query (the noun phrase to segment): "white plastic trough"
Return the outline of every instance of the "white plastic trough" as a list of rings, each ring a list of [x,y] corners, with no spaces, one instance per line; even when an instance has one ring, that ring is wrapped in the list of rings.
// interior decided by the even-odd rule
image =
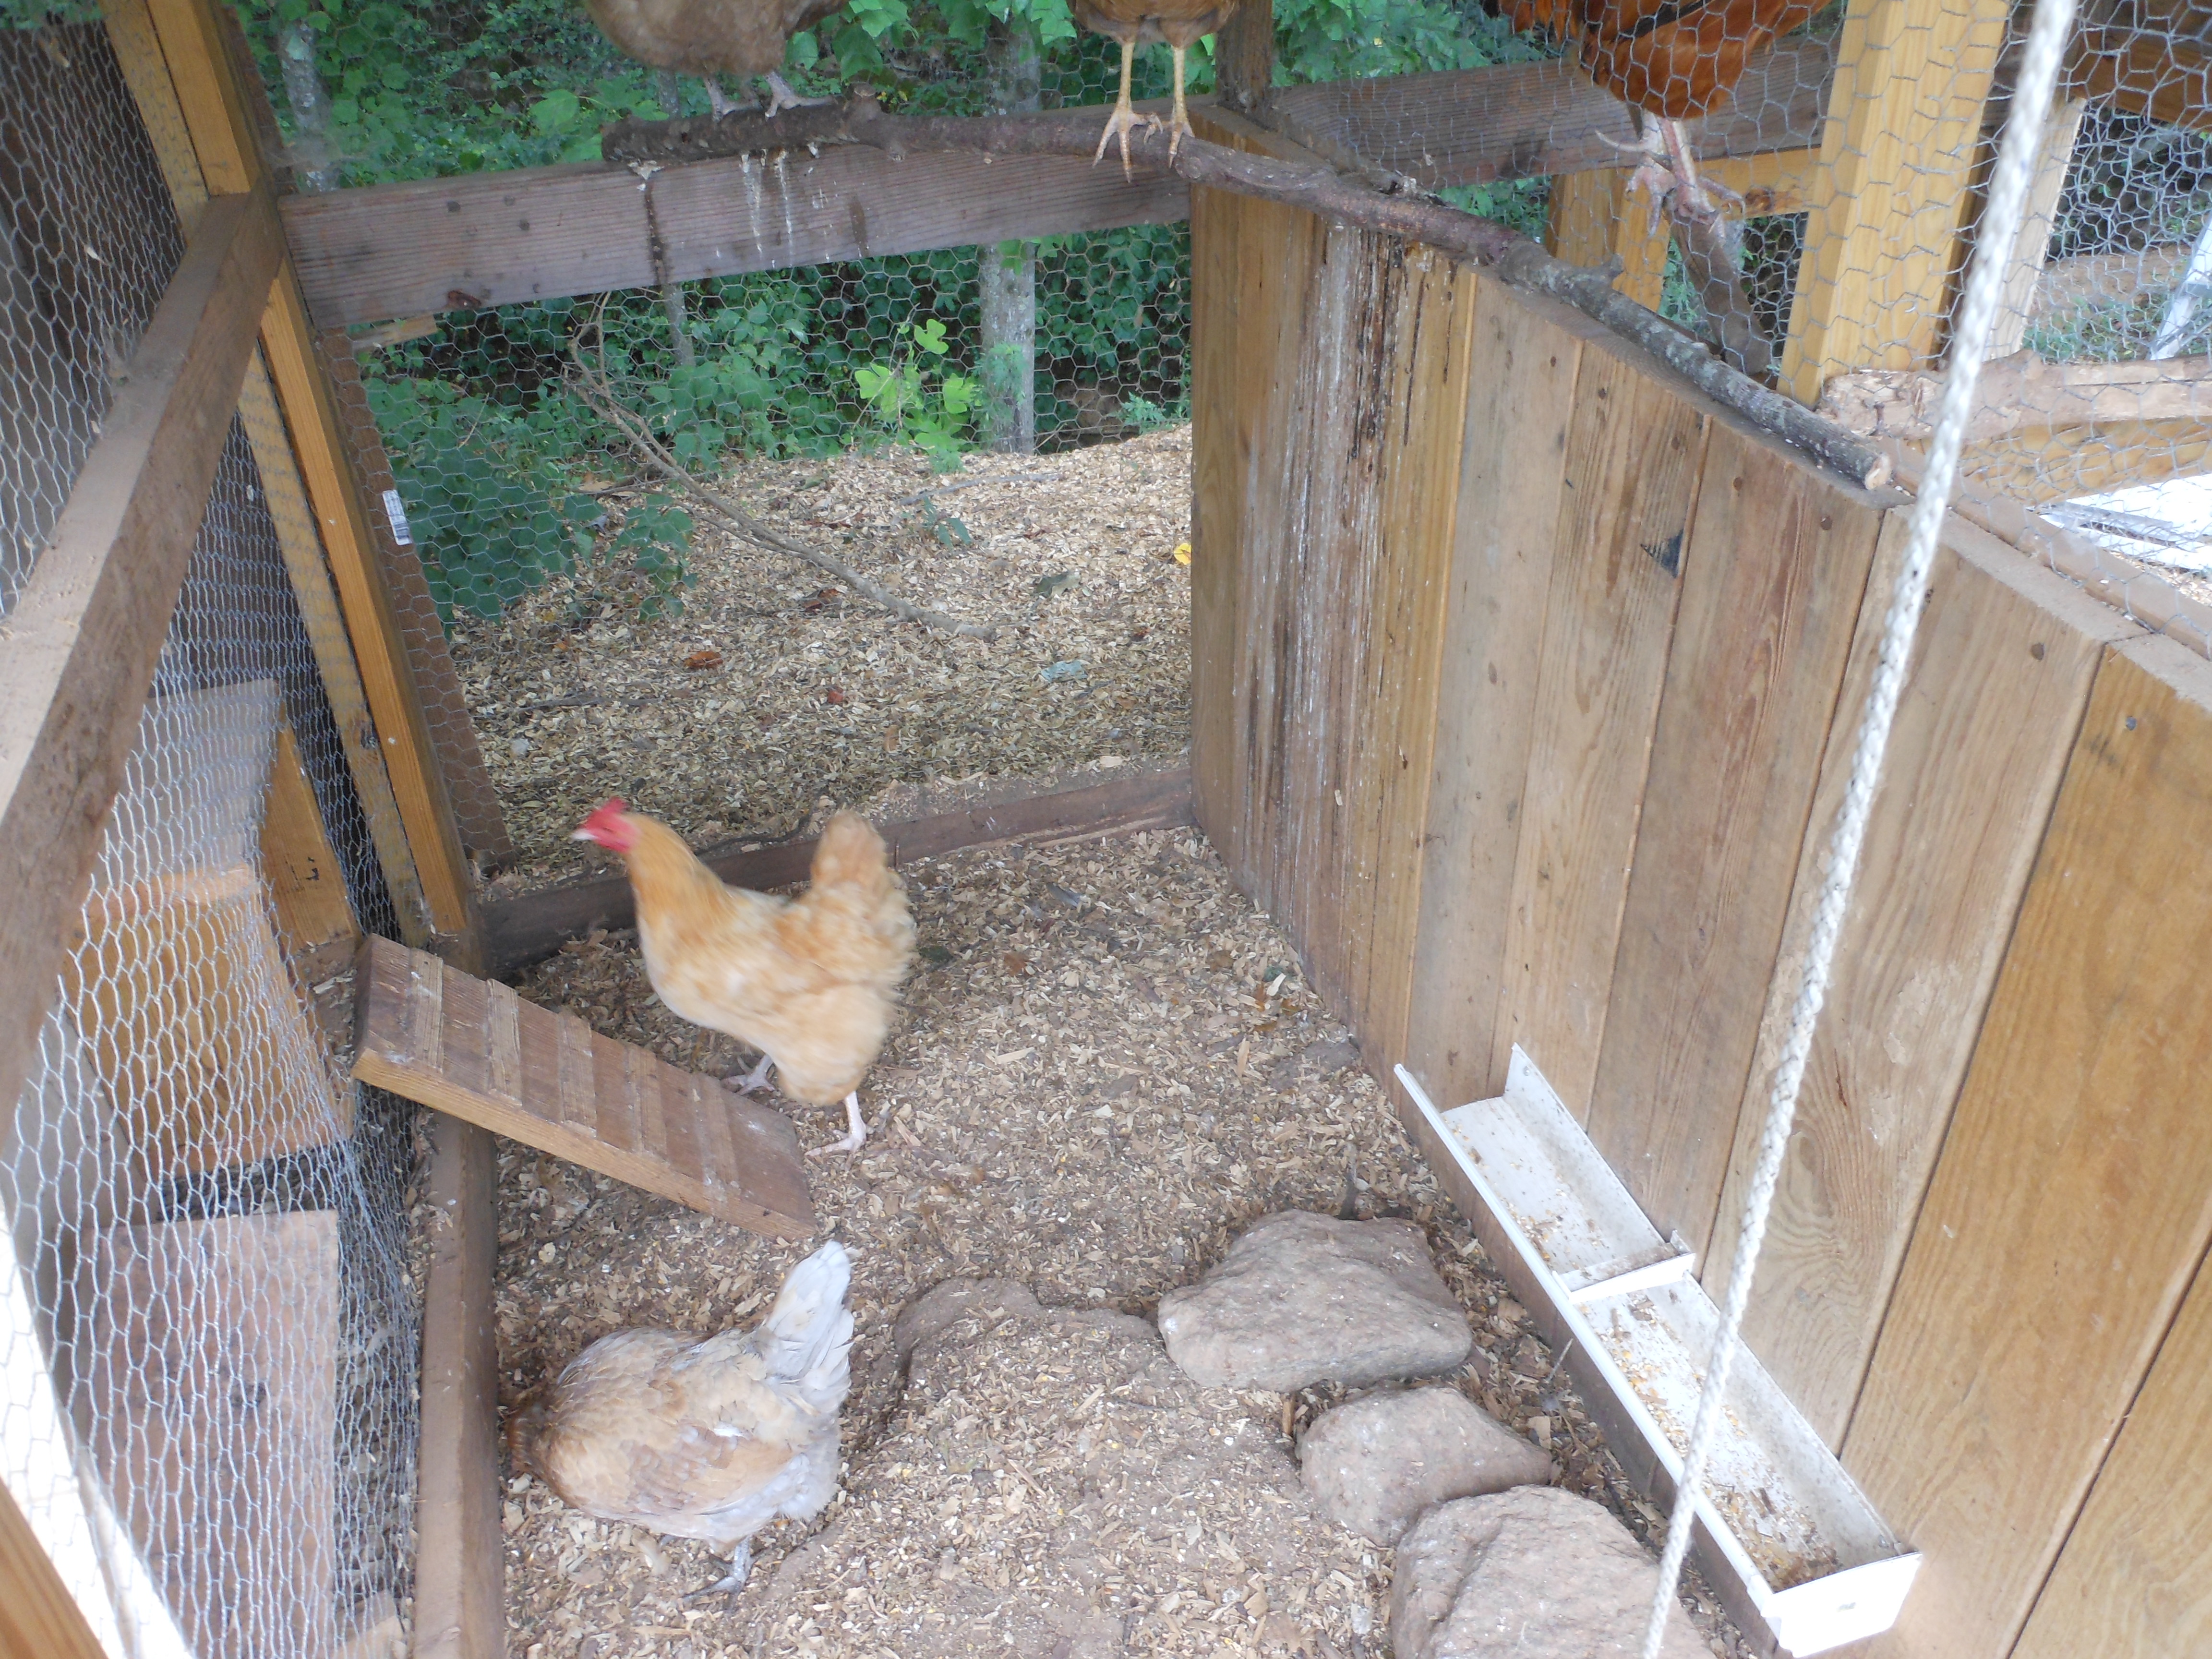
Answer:
[[[1533,1064],[1516,1046],[1504,1096],[1440,1112],[1402,1065],[1395,1074],[1454,1157],[1516,1260],[1501,1262],[1513,1281],[1530,1280],[1548,1309],[1555,1339],[1574,1344],[1571,1367],[1583,1377],[1586,1402],[1617,1438],[1632,1431],[1665,1480],[1650,1483],[1660,1498],[1671,1500],[1718,1322],[1717,1308],[1689,1273],[1694,1261],[1678,1240],[1663,1240]],[[1700,1565],[1739,1622],[1753,1616],[1783,1652],[1807,1656],[1888,1631],[1898,1616],[1921,1559],[1901,1547],[1825,1443],[1747,1349],[1735,1361],[1723,1421],[1697,1504]],[[1612,1400],[1590,1398],[1592,1375]],[[1634,1472],[1630,1447],[1613,1447]]]

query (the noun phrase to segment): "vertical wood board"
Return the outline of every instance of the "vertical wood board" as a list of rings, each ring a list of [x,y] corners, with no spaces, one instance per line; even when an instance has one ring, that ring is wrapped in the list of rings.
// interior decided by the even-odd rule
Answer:
[[[1613,979],[1614,957],[1685,562],[1704,542],[1692,518],[1711,421],[1705,407],[1657,376],[1639,354],[1595,331],[1584,346],[1567,438],[1550,590],[1540,619],[1541,654],[1504,926],[1504,957],[1486,1066],[1502,1081],[1512,1047],[1518,1042],[1577,1116],[1587,1114]]]
[[[1684,561],[1678,618],[1658,717],[1587,1125],[1592,1139],[1663,1234],[1676,1230],[1701,1255],[1711,1234],[1826,738],[1883,516],[1876,499],[1819,472],[1783,446],[1715,418]]]
[[[1791,1152],[1765,1243],[1745,1339],[1830,1446],[1839,1444],[1961,1082],[2101,656],[2107,645],[2141,634],[2139,626],[1955,518],[1940,550],[1797,1111]],[[1798,861],[1789,927],[1738,1121],[1736,1140],[1702,1279],[1716,1300],[1724,1296],[1744,1199],[1839,807],[1903,551],[1909,511],[1889,514]]]
[[[2206,1379],[2212,1376],[2212,1270],[2203,1266],[2080,1515],[2014,1652],[2012,1659],[2122,1659],[2212,1653],[2212,1414],[2205,1409]]]
[[[2212,1118],[2204,1112],[2203,1079],[2212,1065],[2212,1003],[2203,994],[2201,965],[2212,958],[2212,863],[2203,853],[2212,812],[2212,665],[2172,641],[2152,635],[2106,654],[1843,1451],[1844,1464],[1886,1518],[1927,1558],[1899,1626],[1871,1650],[1883,1658],[1998,1659],[2008,1651],[2212,1237]]]
[[[1449,568],[1446,574],[1433,745],[1404,1062],[1436,1098],[1457,1102],[1495,1095],[1503,1080],[1491,1066],[1514,865],[1525,795],[1547,596],[1554,568],[1567,438],[1579,363],[1594,325],[1578,313],[1484,280],[1474,293],[1466,416]]]

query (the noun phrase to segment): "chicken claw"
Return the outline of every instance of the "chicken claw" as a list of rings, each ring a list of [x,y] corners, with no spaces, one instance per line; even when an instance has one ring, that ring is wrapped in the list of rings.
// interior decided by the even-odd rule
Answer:
[[[726,94],[714,75],[702,76],[708,94],[712,118],[718,121],[725,116],[743,107]]]
[[[1132,178],[1128,137],[1133,130],[1159,125],[1157,117],[1134,112],[1131,101],[1130,82],[1134,51],[1134,32],[1121,42],[1122,64],[1120,88],[1116,106],[1105,126],[1094,155],[1094,166],[1103,157],[1108,143],[1118,135],[1126,181]]]
[[[763,118],[774,118],[782,109],[823,106],[836,101],[829,97],[804,97],[795,93],[776,70],[771,70],[763,77],[770,89],[770,94],[763,106]]]
[[[774,1064],[771,1057],[764,1051],[761,1055],[758,1063],[741,1079],[730,1083],[729,1085],[740,1094],[750,1094],[768,1086],[769,1073]]]
[[[730,1570],[724,1577],[713,1583],[682,1595],[681,1601],[687,1603],[720,1594],[727,1595],[733,1610],[738,1594],[747,1583],[752,1561],[752,1554],[749,1545],[740,1543],[730,1557]]]
[[[848,1095],[845,1103],[848,1117],[848,1132],[845,1139],[809,1152],[809,1157],[820,1158],[840,1152],[852,1153],[857,1152],[866,1141],[867,1131],[866,1121],[860,1107],[857,1091]]]

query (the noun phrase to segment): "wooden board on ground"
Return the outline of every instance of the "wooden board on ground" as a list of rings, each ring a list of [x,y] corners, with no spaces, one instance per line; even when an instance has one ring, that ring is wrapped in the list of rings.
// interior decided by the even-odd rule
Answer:
[[[1884,514],[1881,502],[1813,469],[1784,447],[1715,416],[1684,560],[1677,625],[1659,711],[1587,1124],[1592,1139],[1663,1234],[1676,1230],[1702,1255],[1712,1228],[1826,738]]]
[[[499,1394],[495,1271],[497,1258],[497,1155],[490,1133],[472,1123],[441,1113],[432,1117],[427,1194],[429,1255],[422,1321],[421,1445],[417,1500],[413,1659],[505,1659],[504,1545],[499,1461]]]
[[[362,935],[345,890],[344,872],[327,837],[313,787],[304,770],[290,725],[278,715],[266,808],[260,839],[263,869],[271,893],[285,958],[309,986],[350,968]]]
[[[2171,640],[2150,636],[2109,651],[2100,671],[1970,1069],[1842,1449],[1844,1464],[1886,1519],[1926,1556],[1898,1628],[1868,1650],[1880,1659],[2002,1659],[2011,1649],[2201,1263],[2212,1228],[2212,1119],[2203,1109],[2203,1078],[2212,1067],[2212,1001],[2203,995],[2202,964],[2212,958],[2212,863],[2203,854],[2212,787],[2212,665]],[[2154,1487],[2126,1492],[2130,1504],[2161,1503],[2180,1467],[2162,1442]],[[2144,1591],[2133,1572],[2095,1586],[2101,1618]]]
[[[81,1325],[75,1349],[91,1452],[143,1558],[197,1652],[234,1659],[288,1659],[327,1653],[336,1643],[337,1350],[339,1342],[338,1216],[330,1211],[112,1227],[93,1238],[76,1273],[75,1303]]]
[[[1706,546],[1716,566],[1733,556],[1692,515],[1712,422],[1704,404],[1655,375],[1646,358],[1595,331],[1585,343],[1565,448],[1550,587],[1545,608],[1525,782],[1516,831],[1501,979],[1486,1061],[1489,1075],[1502,1083],[1512,1047],[1520,1044],[1578,1118],[1588,1112],[1612,990],[1615,952],[1685,567]]]
[[[1011,799],[879,826],[895,866],[970,847],[1018,838],[1053,841],[1185,825],[1192,823],[1190,772],[1176,768]],[[635,925],[634,900],[627,876],[618,874],[564,884],[509,899],[489,899],[483,906],[483,933],[489,970],[495,976],[509,975],[553,953],[564,943],[598,929],[621,929]],[[703,849],[700,857],[724,882],[757,890],[771,890],[806,881],[817,842],[811,837],[750,848],[741,846]]]
[[[1768,1233],[1744,1332],[1771,1374],[1831,1446],[1839,1445],[1938,1153],[2104,648],[2141,634],[2141,627],[1956,517],[1947,525],[1797,1112],[1792,1156]],[[1904,544],[1907,510],[1892,511],[1864,601],[1798,866],[1778,975],[1746,1091],[1703,1282],[1716,1298],[1724,1296],[1748,1174],[1766,1116],[1772,1070],[1798,988],[1797,977]]]
[[[368,939],[359,968],[356,1079],[771,1237],[806,1237],[816,1226],[796,1134],[787,1119],[726,1089],[719,1080],[683,1071],[632,1045],[594,1033],[580,1019],[523,1002],[508,986],[480,981],[387,939]]]
[[[2212,1267],[2202,1267],[2081,1511],[2013,1654],[2011,1659],[2126,1659],[2212,1653],[2212,1486],[2203,1476],[2212,1466],[2212,1413],[2204,1409],[2205,1380],[2212,1375]]]
[[[1434,1098],[1457,1103],[1494,1093],[1490,1051],[1505,960],[1505,936],[1539,677],[1544,609],[1555,562],[1566,444],[1580,361],[1594,327],[1578,313],[1486,280],[1476,291],[1452,560],[1443,594],[1443,646],[1434,703],[1435,730],[1405,1062]]]

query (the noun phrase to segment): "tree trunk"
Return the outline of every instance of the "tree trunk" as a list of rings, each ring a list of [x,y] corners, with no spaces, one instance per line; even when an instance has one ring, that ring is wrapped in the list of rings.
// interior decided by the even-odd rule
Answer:
[[[313,32],[302,22],[284,24],[278,36],[278,56],[295,129],[295,179],[301,191],[316,192],[331,191],[340,185],[340,171],[329,144],[330,102],[315,61]]]
[[[669,326],[672,353],[678,368],[690,368],[696,361],[694,347],[688,336],[684,289],[681,283],[667,283],[661,286],[660,297]],[[656,96],[671,120],[680,117],[680,92],[675,72],[663,69],[655,72]]]
[[[979,368],[983,393],[984,432],[988,447],[1000,453],[1028,453],[1036,448],[1036,265],[1035,245],[1020,240],[984,246],[980,258],[981,323]],[[1036,111],[1040,107],[1041,53],[1034,25],[1018,15],[992,31],[993,113]]]

